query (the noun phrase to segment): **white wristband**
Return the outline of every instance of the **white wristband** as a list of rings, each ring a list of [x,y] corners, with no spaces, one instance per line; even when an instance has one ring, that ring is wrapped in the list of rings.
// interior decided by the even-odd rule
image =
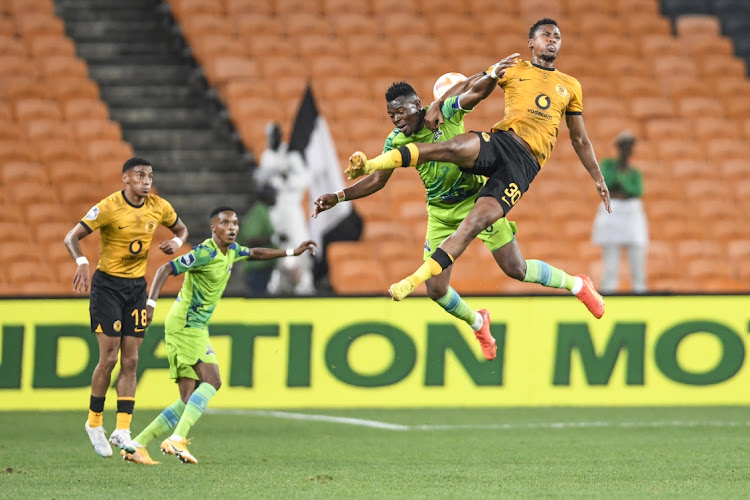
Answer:
[[[77,258],[76,257],[75,261],[78,266],[85,264],[89,264],[89,263],[88,259],[84,256],[82,256]]]
[[[294,249],[290,248],[289,247],[286,251],[286,256],[290,257],[295,255],[294,253]]]
[[[183,241],[177,236],[176,236],[172,238],[172,242],[173,240],[177,245],[179,249],[183,244]]]
[[[345,201],[346,199],[345,195],[344,190],[340,190],[335,193],[337,198],[337,201],[340,202]]]
[[[498,71],[498,67],[497,65],[493,65],[492,70],[489,74],[493,79],[499,79]]]
[[[155,308],[157,303],[156,302],[156,301],[152,299],[148,299],[147,302],[147,306],[152,306],[150,307]]]

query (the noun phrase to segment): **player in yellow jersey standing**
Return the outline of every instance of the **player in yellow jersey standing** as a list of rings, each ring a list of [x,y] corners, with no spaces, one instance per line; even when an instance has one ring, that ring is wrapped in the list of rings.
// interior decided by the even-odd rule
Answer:
[[[161,224],[171,229],[176,237],[161,243],[158,248],[166,254],[174,254],[187,239],[188,231],[170,204],[162,198],[150,192],[153,182],[153,169],[148,161],[135,157],[125,161],[122,170],[123,190],[113,193],[96,204],[66,236],[64,242],[69,252],[78,265],[73,281],[73,289],[80,294],[90,290],[90,309],[91,329],[96,335],[99,346],[99,362],[93,371],[89,415],[84,427],[95,450],[102,457],[112,456],[112,450],[107,440],[102,420],[106,392],[111,382],[111,373],[120,355],[120,371],[116,384],[117,400],[117,424],[108,441],[129,452],[135,451],[131,444],[130,427],[135,400],[136,376],[138,353],[147,325],[147,287],[145,277],[148,251],[156,228]],[[83,256],[79,241],[96,229],[100,229],[100,254],[97,268],[92,279],[87,259]]]
[[[488,176],[487,183],[479,194],[475,205],[453,234],[443,241],[429,259],[413,274],[390,287],[389,292],[395,300],[402,300],[424,281],[441,273],[453,263],[480,232],[508,213],[520,199],[548,159],[557,138],[559,125],[564,116],[570,132],[572,144],[581,162],[593,179],[606,208],[610,212],[609,193],[584,125],[581,85],[576,79],[556,70],[554,66],[561,44],[561,32],[553,19],[541,19],[532,26],[529,33],[528,47],[531,51],[531,61],[518,60],[512,65],[495,65],[486,71],[505,91],[505,118],[493,126],[491,132],[473,132],[459,135],[445,142],[411,143],[369,160],[359,151],[350,156],[349,178],[377,171],[412,166],[431,161],[456,163],[464,172]],[[517,279],[568,289],[579,298],[595,317],[600,318],[604,312],[604,301],[586,275],[572,276],[541,261],[526,259]],[[436,128],[442,121],[438,106],[432,106],[425,119],[430,128]]]

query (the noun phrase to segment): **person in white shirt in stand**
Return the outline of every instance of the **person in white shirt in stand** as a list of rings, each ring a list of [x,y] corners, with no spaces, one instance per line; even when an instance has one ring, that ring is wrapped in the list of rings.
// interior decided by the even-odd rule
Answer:
[[[290,241],[310,239],[310,231],[306,212],[303,208],[303,199],[310,185],[310,175],[303,158],[297,151],[289,151],[287,144],[281,141],[281,129],[277,123],[270,121],[266,128],[267,147],[262,154],[254,178],[258,185],[271,184],[277,191],[276,203],[270,208],[270,217],[276,232],[274,243],[278,246]],[[300,258],[280,263],[273,272],[267,290],[273,295],[284,294],[307,295],[315,292],[312,268],[313,260],[308,254]]]

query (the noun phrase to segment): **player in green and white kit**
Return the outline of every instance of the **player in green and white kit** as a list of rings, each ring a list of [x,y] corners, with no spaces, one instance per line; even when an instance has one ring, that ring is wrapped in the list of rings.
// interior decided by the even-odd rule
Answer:
[[[415,142],[443,142],[465,132],[464,116],[492,91],[484,73],[479,73],[451,87],[433,106],[440,106],[444,120],[435,133],[428,128],[424,118],[428,108],[422,108],[420,99],[412,86],[405,82],[394,83],[385,94],[388,114],[396,127],[385,141],[384,152]],[[424,258],[429,258],[441,242],[455,231],[474,205],[476,198],[486,181],[485,177],[462,172],[454,163],[430,162],[417,167],[426,191],[428,218]],[[485,310],[474,311],[450,285],[450,268],[441,274],[426,281],[428,295],[449,313],[470,325],[480,343],[484,356],[488,359],[494,359],[497,348],[491,333],[489,312]],[[371,195],[385,186],[394,170],[379,170],[347,188],[336,193],[323,194],[315,202],[314,217],[336,205],[340,201],[360,198]],[[502,217],[478,236],[495,256],[496,260],[506,272],[513,263],[514,253],[503,250],[510,243],[515,244],[515,224]]]
[[[198,464],[187,448],[187,435],[221,385],[217,361],[209,339],[208,323],[225,289],[235,262],[247,259],[267,260],[287,256],[298,256],[309,250],[313,253],[317,245],[312,241],[305,241],[295,249],[248,248],[234,242],[239,231],[239,222],[235,211],[228,207],[219,207],[210,214],[212,236],[185,254],[163,265],[157,272],[152,283],[147,304],[147,320],[150,325],[158,296],[168,276],[185,274],[183,285],[167,316],[165,324],[165,344],[170,367],[170,378],[176,379],[181,397],[166,409],[132,441],[136,453],[122,453],[124,460],[150,465],[159,463],[152,460],[145,447],[151,440],[175,427],[173,434],[162,442],[161,449],[165,454],[176,455],[182,462]]]

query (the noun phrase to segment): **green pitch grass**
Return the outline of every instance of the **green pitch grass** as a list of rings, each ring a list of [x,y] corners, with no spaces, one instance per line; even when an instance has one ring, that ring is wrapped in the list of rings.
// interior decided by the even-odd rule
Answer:
[[[290,415],[210,413],[201,418],[194,430],[190,449],[200,462],[198,466],[182,465],[176,458],[158,453],[159,440],[148,445],[153,458],[163,462],[151,467],[122,462],[118,453],[106,460],[94,454],[83,427],[85,412],[32,413],[0,412],[0,498],[134,498],[405,498],[656,498],[747,498],[750,494],[750,410],[746,408],[665,408],[613,409],[545,408],[541,409],[500,409],[309,411],[300,413],[351,418],[358,426],[335,421],[281,418]],[[133,427],[138,432],[158,412],[136,411]],[[105,427],[112,431],[114,415],[105,414]],[[366,427],[381,423],[398,425],[389,429]]]

